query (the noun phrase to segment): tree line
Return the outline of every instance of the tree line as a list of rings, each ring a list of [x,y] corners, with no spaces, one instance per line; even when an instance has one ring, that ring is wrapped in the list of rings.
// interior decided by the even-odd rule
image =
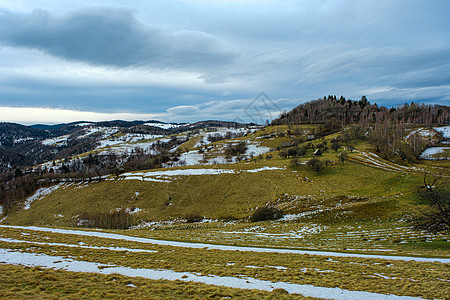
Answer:
[[[413,162],[419,158],[424,149],[436,142],[417,134],[406,135],[407,131],[418,126],[430,127],[450,124],[450,107],[441,105],[431,105],[410,103],[396,108],[388,108],[370,103],[364,95],[359,101],[347,100],[342,96],[338,99],[334,96],[330,96],[300,105],[289,112],[282,113],[279,118],[272,121],[271,125],[287,125],[318,124],[318,130],[321,135],[339,131],[343,131],[339,137],[340,143],[350,144],[354,140],[366,140],[372,144],[377,154],[386,159],[399,162],[405,161]]]

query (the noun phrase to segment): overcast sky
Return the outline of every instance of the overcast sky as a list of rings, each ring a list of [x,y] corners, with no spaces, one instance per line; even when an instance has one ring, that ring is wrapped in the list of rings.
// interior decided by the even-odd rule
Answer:
[[[36,1],[0,0],[0,120],[27,124],[68,122],[78,120],[137,119],[179,122],[209,119],[256,121],[277,116],[280,110],[288,110],[304,102],[330,94],[358,100],[363,94],[373,103],[392,106],[411,101],[450,105],[450,1],[379,0],[375,1],[251,0],[213,0],[91,1],[44,0]],[[263,96],[253,101],[263,91],[271,100]]]

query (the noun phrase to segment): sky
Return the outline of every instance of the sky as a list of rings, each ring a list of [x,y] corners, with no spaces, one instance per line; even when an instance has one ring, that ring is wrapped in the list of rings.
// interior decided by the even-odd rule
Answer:
[[[355,0],[330,1],[300,0],[189,0],[116,1],[96,0],[85,1],[51,0],[30,1],[14,0],[0,0],[0,122],[15,122],[23,124],[52,124],[76,121],[125,120],[158,120],[166,122],[190,122],[213,119],[259,123],[275,118],[282,111],[291,109],[299,104],[331,94],[358,101],[364,94],[371,102],[390,107],[409,102],[450,105],[450,1],[382,0],[375,1]]]

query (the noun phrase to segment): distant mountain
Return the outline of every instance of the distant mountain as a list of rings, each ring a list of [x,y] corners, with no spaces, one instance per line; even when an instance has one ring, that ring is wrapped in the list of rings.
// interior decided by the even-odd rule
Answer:
[[[171,132],[176,133],[178,133],[191,130],[197,130],[204,129],[210,127],[224,127],[233,128],[246,127],[251,126],[256,124],[247,124],[234,122],[224,121],[212,120],[208,120],[206,121],[201,121],[191,124],[185,124],[181,126],[177,127],[171,129]]]
[[[0,123],[0,144],[4,147],[11,147],[18,144],[33,140],[39,140],[47,138],[50,136],[49,132],[45,130],[28,126],[12,123]]]
[[[0,123],[0,172],[17,167],[27,167],[51,160],[64,158],[90,151],[100,146],[120,143],[124,144],[131,143],[155,136],[162,136],[213,127],[227,127],[234,128],[247,126],[241,123],[208,120],[192,124],[186,123],[166,123],[154,120],[146,121],[133,121],[113,120],[115,121],[91,122],[82,121],[52,125],[39,124],[28,126],[12,123]],[[122,136],[129,136],[129,138],[119,138]]]

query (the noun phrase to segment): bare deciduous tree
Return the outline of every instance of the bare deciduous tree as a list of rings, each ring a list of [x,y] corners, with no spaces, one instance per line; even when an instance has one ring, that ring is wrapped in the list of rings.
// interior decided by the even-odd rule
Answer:
[[[425,230],[434,233],[444,231],[448,231],[450,228],[450,218],[449,214],[450,208],[450,193],[448,181],[444,176],[434,176],[431,179],[427,178],[427,173],[424,176],[424,186],[420,186],[418,189],[419,198],[426,204],[426,208],[419,209],[419,215],[413,221],[415,230]]]

